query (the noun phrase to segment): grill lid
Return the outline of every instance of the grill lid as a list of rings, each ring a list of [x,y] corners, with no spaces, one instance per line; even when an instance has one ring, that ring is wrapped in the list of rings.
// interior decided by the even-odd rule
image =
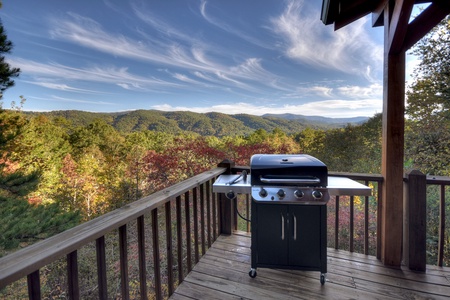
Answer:
[[[305,154],[293,154],[289,155],[285,154],[257,154],[252,156],[250,164],[251,172],[251,185],[257,185],[302,186],[327,186],[328,172],[326,165],[315,157]]]

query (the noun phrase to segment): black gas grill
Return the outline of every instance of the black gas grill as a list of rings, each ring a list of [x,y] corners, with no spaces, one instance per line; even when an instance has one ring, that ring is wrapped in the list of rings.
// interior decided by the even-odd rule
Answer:
[[[258,154],[251,157],[251,193],[252,197],[251,212],[251,230],[252,234],[251,257],[251,268],[249,275],[254,278],[258,267],[269,268],[281,268],[317,271],[321,272],[320,281],[324,285],[327,268],[326,245],[326,205],[330,197],[327,187],[328,183],[328,173],[326,165],[319,160],[309,155],[268,155]]]
[[[213,186],[213,192],[222,193],[230,200],[235,199],[237,194],[251,194],[251,267],[249,275],[256,278],[256,268],[277,268],[320,271],[320,281],[324,285],[327,268],[327,210],[326,205],[331,195],[371,196],[371,188],[347,178],[328,176],[327,166],[319,160],[309,155],[268,155],[258,154],[251,157],[250,176],[246,172],[236,175],[229,174],[219,176]]]

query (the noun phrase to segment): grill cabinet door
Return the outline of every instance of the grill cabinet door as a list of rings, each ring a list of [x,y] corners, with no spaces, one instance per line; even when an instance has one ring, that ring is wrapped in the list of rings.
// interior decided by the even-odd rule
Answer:
[[[258,211],[257,216],[257,244],[258,249],[257,260],[258,264],[267,265],[288,265],[288,252],[287,254],[289,235],[288,237],[287,222],[287,206],[285,205],[259,204],[257,208]]]
[[[289,264],[295,266],[299,266],[315,268],[320,266],[321,262],[320,252],[321,254],[321,206],[313,205],[290,205],[289,208],[290,227],[289,240]]]

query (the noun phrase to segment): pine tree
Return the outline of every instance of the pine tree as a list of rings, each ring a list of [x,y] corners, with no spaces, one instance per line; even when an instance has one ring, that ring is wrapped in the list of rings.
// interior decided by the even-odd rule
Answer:
[[[9,65],[5,60],[5,54],[9,54],[12,50],[13,46],[12,42],[8,39],[1,20],[0,21],[0,99],[2,99],[4,91],[14,85],[14,82],[12,78],[19,76],[20,70],[19,68],[14,68]],[[1,1],[0,6],[1,8]]]

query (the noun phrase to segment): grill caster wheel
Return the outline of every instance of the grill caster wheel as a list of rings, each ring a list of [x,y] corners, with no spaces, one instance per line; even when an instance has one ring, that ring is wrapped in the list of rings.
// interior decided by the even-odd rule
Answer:
[[[320,277],[320,281],[321,285],[324,285],[326,281],[326,274],[321,274]]]
[[[257,275],[257,273],[255,269],[251,269],[249,272],[249,276],[252,278],[255,278]]]

